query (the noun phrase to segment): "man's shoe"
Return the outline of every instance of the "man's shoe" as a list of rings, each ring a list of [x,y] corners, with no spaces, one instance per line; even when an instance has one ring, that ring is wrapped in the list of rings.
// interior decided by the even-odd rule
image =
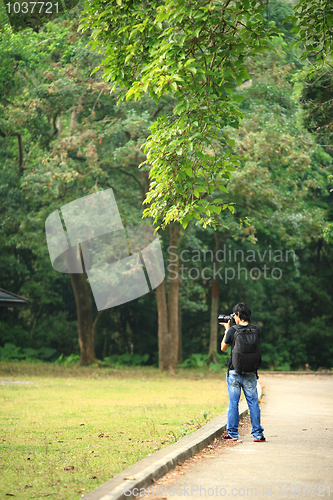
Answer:
[[[228,433],[227,433],[223,436],[223,440],[237,441],[239,439],[237,438],[232,437],[229,433]]]
[[[262,435],[261,437],[255,438],[254,437],[254,442],[265,442],[266,440],[264,436]]]

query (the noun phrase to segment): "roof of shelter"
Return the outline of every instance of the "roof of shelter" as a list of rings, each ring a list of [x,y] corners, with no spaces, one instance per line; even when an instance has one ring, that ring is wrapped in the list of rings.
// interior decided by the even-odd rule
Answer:
[[[0,289],[0,307],[12,307],[23,306],[27,304],[29,300],[25,298],[1,288]]]

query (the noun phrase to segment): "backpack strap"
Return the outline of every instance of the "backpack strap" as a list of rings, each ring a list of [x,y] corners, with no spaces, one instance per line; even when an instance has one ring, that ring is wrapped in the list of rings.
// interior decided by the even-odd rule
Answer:
[[[232,350],[235,344],[235,339],[237,332],[239,332],[242,330],[238,327],[241,325],[233,325],[233,327],[235,330],[234,336],[233,339],[231,346],[231,350]]]

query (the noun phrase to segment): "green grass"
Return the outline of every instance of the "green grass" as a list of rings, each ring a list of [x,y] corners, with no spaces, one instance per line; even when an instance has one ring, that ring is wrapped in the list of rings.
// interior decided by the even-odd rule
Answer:
[[[225,411],[228,401],[224,372],[218,374],[194,370],[180,370],[178,374],[173,376],[151,367],[112,369],[93,367],[84,368],[76,366],[63,367],[46,363],[0,362],[0,380],[15,380],[29,383],[14,385],[0,385],[0,499],[6,499],[11,493],[18,499],[43,498],[47,496],[57,500],[78,499],[129,466],[202,426],[207,421]]]

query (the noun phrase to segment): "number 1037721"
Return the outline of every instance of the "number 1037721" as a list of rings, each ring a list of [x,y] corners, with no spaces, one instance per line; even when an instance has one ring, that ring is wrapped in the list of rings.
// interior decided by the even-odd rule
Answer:
[[[23,3],[15,2],[12,3],[10,2],[6,4],[7,10],[9,14],[15,13],[16,14],[22,13],[25,14],[29,13],[31,14],[35,13],[42,14],[49,14],[58,13],[58,3],[46,2],[21,2]]]
[[[330,496],[330,486],[316,485],[288,485],[286,486],[278,486],[279,490],[280,496],[316,496],[321,497]]]

